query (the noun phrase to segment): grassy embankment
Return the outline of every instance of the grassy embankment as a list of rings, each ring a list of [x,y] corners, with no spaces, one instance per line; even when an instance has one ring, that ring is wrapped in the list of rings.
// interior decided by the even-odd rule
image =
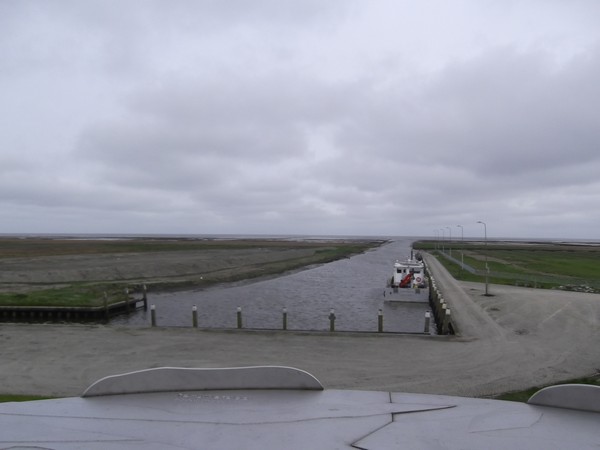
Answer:
[[[45,397],[29,395],[13,395],[7,394],[5,395],[0,395],[0,403],[7,402],[20,402],[33,401],[50,399],[50,397]]]
[[[482,242],[466,242],[461,246],[460,242],[444,243],[443,250],[440,242],[433,241],[422,241],[415,243],[414,248],[432,252],[457,280],[484,282],[486,258],[489,269],[489,283],[506,284],[542,288],[576,290],[591,292],[600,292],[600,246],[544,243],[516,243],[490,242],[486,245]],[[461,260],[461,251],[465,264],[475,269],[480,274],[474,274],[462,269],[460,265],[445,256],[451,254],[457,262]]]
[[[87,282],[83,280],[58,281],[53,285],[49,283],[31,283],[24,290],[22,284],[16,292],[0,292],[0,306],[102,306],[106,292],[110,303],[125,300],[125,288],[140,289],[142,284],[151,285],[153,290],[163,290],[204,287],[217,283],[223,283],[258,277],[278,274],[316,264],[322,264],[363,252],[382,243],[381,241],[297,241],[254,239],[235,240],[201,239],[156,239],[88,240],[30,238],[26,239],[4,238],[0,240],[0,261],[10,263],[11,257],[21,260],[28,258],[47,258],[51,262],[54,256],[84,256],[88,257],[112,255],[147,254],[149,259],[159,259],[166,252],[201,252],[211,252],[218,258],[227,258],[232,250],[254,250],[258,252],[292,251],[289,257],[263,262],[250,259],[241,267],[233,265],[224,269],[202,271],[202,277],[198,274],[184,274],[178,277],[168,276],[157,279],[133,279],[125,274],[119,279],[100,282]]]

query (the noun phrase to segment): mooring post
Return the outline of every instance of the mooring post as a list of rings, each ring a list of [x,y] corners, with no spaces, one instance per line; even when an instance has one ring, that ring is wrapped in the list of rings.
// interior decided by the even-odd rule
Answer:
[[[192,323],[194,328],[197,328],[198,326],[197,307],[196,305],[193,305],[192,310]]]
[[[430,320],[431,314],[428,310],[425,314],[425,320],[424,329],[424,333],[429,333],[430,324]]]
[[[287,308],[285,307],[283,307],[282,314],[282,328],[283,330],[287,330]]]
[[[336,331],[335,330],[335,320],[336,318],[335,313],[333,307],[332,309],[331,307],[329,316],[330,326],[330,332]]]
[[[443,333],[443,323],[445,318],[447,305],[446,304],[442,298],[442,303],[440,304],[439,313],[439,326],[442,330],[442,335]]]
[[[438,299],[437,305],[438,319],[441,322],[443,320],[445,313],[445,302],[444,297],[440,295]]]
[[[379,309],[378,312],[378,332],[381,333],[383,332],[383,313],[382,309]]]
[[[443,335],[449,334],[449,327],[451,312],[450,308],[446,308],[445,313],[444,320],[443,318],[442,333]]]
[[[155,304],[151,305],[151,325],[152,327],[156,327],[156,317]]]
[[[428,296],[430,303],[432,303],[433,297],[433,293],[436,287],[435,281],[433,277],[431,276],[430,275],[429,287],[429,291]]]
[[[129,294],[129,289],[127,287],[124,289],[125,293],[125,301],[126,311],[129,315],[130,311]]]
[[[240,329],[242,328],[242,309],[241,307],[237,307],[237,328]]]
[[[142,288],[143,292],[143,304],[144,310],[147,310],[147,287],[145,283]]]

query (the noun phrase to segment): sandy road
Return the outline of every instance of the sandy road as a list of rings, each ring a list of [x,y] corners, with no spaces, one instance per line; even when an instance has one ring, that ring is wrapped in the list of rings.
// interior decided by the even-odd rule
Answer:
[[[483,285],[454,281],[433,258],[428,257],[429,264],[451,307],[461,336],[445,337],[277,332],[204,331],[178,328],[150,328],[136,329],[102,326],[0,324],[0,392],[71,396],[79,395],[89,384],[106,375],[159,366],[202,367],[227,367],[251,365],[284,365],[297,367],[313,373],[326,387],[472,396],[493,394],[595,373],[600,369],[600,295],[490,285],[491,298],[483,296]]]

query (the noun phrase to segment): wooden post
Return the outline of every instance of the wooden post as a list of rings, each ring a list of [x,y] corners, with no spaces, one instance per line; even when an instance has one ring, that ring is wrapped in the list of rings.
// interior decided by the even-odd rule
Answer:
[[[237,328],[240,329],[242,328],[242,309],[241,307],[237,307]]]
[[[126,311],[128,315],[130,312],[129,294],[129,289],[127,288],[125,288],[125,301]]]
[[[438,299],[437,306],[438,319],[441,324],[445,314],[445,302],[444,298],[440,295]]]
[[[193,305],[192,310],[192,319],[193,327],[195,328],[199,327],[198,326],[197,308],[196,305]]]
[[[383,313],[382,309],[379,309],[378,312],[378,332],[381,333],[383,332]]]
[[[430,303],[433,303],[433,293],[435,289],[435,281],[433,277],[430,277],[429,286],[429,293],[428,295]]]
[[[156,319],[155,304],[151,305],[151,325],[152,327],[156,327]]]
[[[449,327],[451,312],[450,308],[446,308],[442,326],[442,334],[445,334],[443,335],[449,334]]]
[[[330,323],[330,332],[336,331],[335,330],[335,320],[336,318],[333,307],[332,309],[330,309],[329,319]]]
[[[282,328],[283,330],[287,330],[287,309],[288,308],[284,307],[282,313],[282,319],[283,323],[282,324]]]
[[[143,304],[144,310],[147,310],[147,288],[146,284],[144,284],[142,290],[143,288]]]
[[[439,325],[440,331],[443,335],[443,325],[446,313],[447,304],[444,302],[440,304],[439,313]]]

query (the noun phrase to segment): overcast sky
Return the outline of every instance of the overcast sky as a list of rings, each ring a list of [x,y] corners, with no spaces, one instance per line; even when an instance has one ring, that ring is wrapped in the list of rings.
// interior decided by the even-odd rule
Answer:
[[[371,235],[459,235],[482,237],[484,220],[489,237],[600,238],[600,2],[580,0],[367,0],[127,0],[0,0],[0,233],[140,233]]]

